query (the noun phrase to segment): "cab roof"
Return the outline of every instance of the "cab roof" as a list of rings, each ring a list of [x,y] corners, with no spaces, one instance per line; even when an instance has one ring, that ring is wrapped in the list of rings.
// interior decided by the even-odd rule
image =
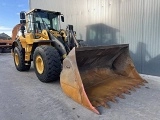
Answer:
[[[35,8],[37,9],[33,9],[27,12],[26,14],[28,14],[34,12],[40,11],[45,12],[50,12],[54,13],[58,15],[62,15],[61,12],[52,11],[48,10],[39,9]]]

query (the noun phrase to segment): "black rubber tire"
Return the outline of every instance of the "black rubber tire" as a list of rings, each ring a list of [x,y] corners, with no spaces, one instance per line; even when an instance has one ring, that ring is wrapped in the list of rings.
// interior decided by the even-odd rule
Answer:
[[[0,48],[0,53],[3,53],[3,48]]]
[[[46,83],[54,81],[59,79],[60,74],[61,70],[61,61],[60,56],[58,52],[54,47],[47,45],[41,45],[43,46],[38,46],[35,50],[34,52],[33,59],[34,64],[35,72],[38,78],[41,82],[45,82]],[[42,60],[43,60],[44,68],[43,73],[40,74],[37,69],[36,66],[36,58],[37,56],[41,56]]]
[[[22,51],[19,51],[21,50],[17,47],[15,47],[14,50],[14,60],[15,66],[18,71],[29,71],[30,69],[31,64],[27,65],[25,65],[25,62],[24,57]],[[15,56],[16,52],[18,55],[19,63],[17,66],[15,60]]]

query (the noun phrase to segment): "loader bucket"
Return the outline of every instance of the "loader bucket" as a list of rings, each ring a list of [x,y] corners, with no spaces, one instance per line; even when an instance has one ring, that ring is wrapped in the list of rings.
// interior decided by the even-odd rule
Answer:
[[[121,45],[106,46],[94,47],[73,48],[66,58],[64,59],[63,64],[63,69],[61,73],[60,80],[61,86],[63,91],[70,97],[74,100],[82,105],[87,108],[98,114],[100,114],[98,110],[96,108],[99,106],[109,107],[106,103],[110,101],[116,102],[116,97],[124,98],[123,93],[130,94],[130,90],[136,90],[133,88],[137,88],[141,85],[145,85],[144,84],[146,81],[142,79],[136,70],[132,61],[129,54],[129,45],[125,44]]]

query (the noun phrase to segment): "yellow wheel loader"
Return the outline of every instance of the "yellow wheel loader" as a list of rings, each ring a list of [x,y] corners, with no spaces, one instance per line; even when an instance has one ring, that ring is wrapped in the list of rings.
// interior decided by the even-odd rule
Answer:
[[[129,54],[129,45],[125,44],[121,45],[104,46],[90,47],[84,47],[76,40],[75,33],[72,25],[68,25],[66,30],[60,28],[60,21],[64,21],[63,15],[59,12],[50,11],[39,9],[35,9],[27,13],[23,12],[20,13],[20,24],[16,26],[13,30],[13,34],[12,38],[15,39],[12,46],[12,53],[14,58],[14,62],[16,67],[18,71],[28,71],[31,65],[31,61],[33,61],[36,75],[40,81],[45,82],[50,82],[56,80],[60,78],[60,82],[63,92],[74,100],[95,113],[100,114],[96,108],[99,106],[109,107],[107,104],[108,101],[116,101],[116,97],[124,98],[123,93],[130,94],[129,90],[134,90],[135,87],[139,87],[139,85],[143,85],[146,81],[142,79],[136,70],[132,61]],[[21,35],[17,35],[18,31],[19,31]]]

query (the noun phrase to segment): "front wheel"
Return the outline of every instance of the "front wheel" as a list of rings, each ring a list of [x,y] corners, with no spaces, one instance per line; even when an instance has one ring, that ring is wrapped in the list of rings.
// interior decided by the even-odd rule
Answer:
[[[54,47],[46,45],[41,45],[43,46],[40,46],[36,48],[33,56],[33,60],[34,64],[35,72],[39,80],[43,82],[51,82],[55,80],[59,79],[60,74],[61,70],[61,61],[60,56],[58,52]]]

